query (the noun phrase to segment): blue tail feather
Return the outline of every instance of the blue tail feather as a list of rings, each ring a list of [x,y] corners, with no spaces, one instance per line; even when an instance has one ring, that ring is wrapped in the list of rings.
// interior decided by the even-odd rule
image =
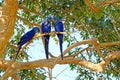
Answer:
[[[19,47],[16,53],[16,57],[15,55],[14,62],[16,60],[20,50],[22,46],[23,45],[19,45]]]
[[[49,51],[48,52],[49,49],[48,44],[49,46],[49,39],[45,39],[45,48],[46,58],[49,59],[49,57],[48,53]]]
[[[63,38],[59,38],[59,42],[61,55],[62,61],[63,59],[63,45],[62,47],[63,42]]]

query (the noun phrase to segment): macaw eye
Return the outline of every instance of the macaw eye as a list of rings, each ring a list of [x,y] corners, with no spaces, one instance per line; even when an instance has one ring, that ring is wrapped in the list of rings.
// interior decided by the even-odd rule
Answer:
[[[39,33],[39,30],[36,30],[37,33]]]
[[[39,30],[36,30],[36,34],[38,31]]]

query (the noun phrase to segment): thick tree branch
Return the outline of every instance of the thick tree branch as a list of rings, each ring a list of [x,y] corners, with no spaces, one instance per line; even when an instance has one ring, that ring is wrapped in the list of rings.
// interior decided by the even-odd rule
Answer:
[[[105,57],[105,61],[101,61],[99,64],[95,64],[91,62],[84,60],[82,60],[78,58],[66,58],[63,60],[57,60],[59,61],[55,64],[76,64],[81,66],[85,66],[83,67],[88,68],[92,70],[102,72],[105,67],[107,66],[110,61],[116,58],[120,58],[120,51],[116,51],[118,52],[113,52],[109,53],[109,55]],[[34,61],[28,62],[16,62],[12,65],[12,69],[14,69],[14,72],[19,70],[28,69],[39,67],[49,67],[50,69],[51,62],[52,62],[57,58],[52,59],[54,58],[52,58],[48,60],[44,59]],[[6,61],[4,60],[0,60],[0,67],[5,70],[10,65],[8,64],[12,62],[7,60]]]
[[[102,68],[103,69],[107,66],[110,61],[117,58],[120,58],[120,51],[118,51],[109,53],[108,54],[105,58],[105,61],[101,61],[99,64]],[[103,70],[102,69],[102,71],[103,71]]]
[[[0,41],[1,39],[0,44],[0,57],[3,58],[4,56],[3,52],[4,52],[5,49],[7,44],[13,33],[14,29],[15,21],[16,21],[16,17],[18,6],[18,1],[16,0],[4,0],[4,4],[2,10],[2,15],[0,15]]]

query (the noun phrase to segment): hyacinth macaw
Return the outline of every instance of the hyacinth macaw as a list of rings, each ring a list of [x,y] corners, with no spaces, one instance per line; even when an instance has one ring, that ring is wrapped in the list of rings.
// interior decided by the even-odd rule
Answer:
[[[58,32],[64,32],[64,26],[62,22],[58,17],[54,17],[53,20],[53,21],[55,24],[54,23],[55,31]],[[62,53],[63,49],[62,51],[63,38],[63,34],[57,34],[59,41],[60,48],[62,60],[63,60],[63,55]]]
[[[36,33],[40,33],[40,29],[37,27],[33,27],[32,30],[31,30],[26,33],[21,37],[19,42],[18,43],[18,49],[16,53],[16,55],[14,59],[15,61],[17,57],[19,53],[19,52],[23,45],[31,40],[32,40],[32,39],[35,35]]]
[[[45,21],[42,23],[41,29],[42,27],[42,31],[43,35],[45,33],[50,33],[51,31],[51,21],[50,23],[51,17],[47,17],[43,20]],[[48,56],[49,52],[48,54],[49,50],[49,40],[50,36],[49,35],[45,35],[44,37],[45,41],[45,47],[46,59],[49,59],[49,54]]]

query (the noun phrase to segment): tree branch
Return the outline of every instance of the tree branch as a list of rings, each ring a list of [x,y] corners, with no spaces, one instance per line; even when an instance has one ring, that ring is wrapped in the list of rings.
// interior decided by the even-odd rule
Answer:
[[[22,6],[24,5],[19,5],[18,8],[28,12],[36,14],[42,17],[44,16],[40,13],[35,11],[33,11],[28,9],[24,7]]]
[[[0,16],[0,41],[1,39],[0,44],[0,58],[3,58],[4,57],[4,53],[3,53],[9,40],[11,37],[14,31],[14,27],[16,19],[16,17],[18,6],[18,1],[16,0],[4,0],[4,4],[2,10],[2,16]]]
[[[101,61],[99,64],[95,64],[91,62],[77,58],[66,58],[63,60],[58,60],[57,64],[76,64],[81,66],[85,66],[83,67],[96,71],[102,72],[105,67],[107,66],[110,61],[116,58],[120,58],[120,51],[116,51],[118,52],[113,52],[109,53],[109,55],[105,57],[105,61]],[[15,62],[12,66],[12,67],[14,70],[14,72],[13,73],[19,70],[28,69],[40,67],[49,67],[50,68],[51,61],[52,62],[57,58],[52,59],[54,58],[52,58],[48,60],[44,59],[34,61],[28,62]],[[0,67],[5,70],[5,68],[6,70],[8,66],[9,68],[9,63],[11,63],[11,61],[5,60],[0,60]]]
[[[38,12],[30,10],[24,7],[22,6],[24,5],[19,5],[18,8],[26,11],[29,12],[36,14],[42,17],[44,16]],[[23,18],[22,18],[19,16],[16,17],[21,20],[27,24],[29,26],[40,26],[38,27],[42,26],[39,24],[31,23],[27,20]]]
[[[91,4],[90,0],[84,0],[84,1],[89,8],[94,12],[96,13],[107,4],[112,4],[120,2],[119,0],[115,0],[107,1],[105,0],[100,3],[98,7],[96,7],[92,4]]]
[[[64,51],[63,54],[64,55],[68,52],[73,48],[79,46],[83,44],[89,44],[94,45],[94,46],[96,49],[98,53],[98,55],[104,59],[101,53],[100,53],[98,48],[95,47],[99,47],[95,45],[97,44],[98,46],[97,39],[95,38],[91,38],[93,39],[89,39],[78,42],[73,44]],[[59,59],[60,59],[61,55],[59,55],[56,59],[54,63],[52,64],[56,64]]]
[[[105,47],[109,46],[120,45],[120,41],[115,41],[117,42],[113,42],[103,43],[99,44],[100,47]]]
[[[73,57],[77,56],[81,53],[89,48],[90,47],[88,47],[84,49],[74,53],[75,54],[72,54],[64,57]]]
[[[27,20],[23,18],[22,18],[19,16],[17,16],[17,18],[24,22],[29,26],[36,26],[40,27],[42,25],[39,24],[31,23]]]
[[[110,16],[112,24],[113,22],[113,27],[115,31],[119,38],[120,40],[120,35],[116,26],[117,23],[111,14]]]
[[[106,66],[107,66],[110,61],[116,58],[120,58],[120,51],[118,51],[116,52],[107,53],[109,54],[104,58],[105,59],[98,64],[95,64],[91,62],[77,58],[69,57],[65,57],[64,60],[61,60],[60,58],[61,56],[56,57],[58,58],[50,58],[49,60],[43,59],[30,62],[14,62],[6,60],[6,61],[4,60],[0,60],[0,68],[4,69],[2,70],[6,70],[6,71],[4,75],[1,80],[5,80],[8,76],[9,75],[13,75],[15,73],[20,70],[27,69],[35,68],[40,67],[45,67],[52,68],[57,64],[74,64],[78,65],[83,66],[86,68],[96,71],[102,72]],[[83,44],[91,44],[95,45],[95,48],[96,46],[95,43],[97,39],[93,38],[92,39],[84,40],[73,44],[69,47],[63,52],[64,55],[69,52],[69,51],[75,47],[76,47]],[[97,46],[98,45],[101,47],[103,43],[99,44],[97,42]],[[107,43],[111,45],[108,46],[114,45],[113,44],[117,44],[114,42],[112,45],[111,43]],[[99,47],[97,48],[98,50],[99,48]],[[85,49],[81,50],[84,51],[84,50]],[[75,55],[76,55],[76,53],[74,53]],[[77,56],[78,54],[77,52]]]
[[[15,74],[11,75],[11,77],[15,80],[21,80],[20,77]]]

